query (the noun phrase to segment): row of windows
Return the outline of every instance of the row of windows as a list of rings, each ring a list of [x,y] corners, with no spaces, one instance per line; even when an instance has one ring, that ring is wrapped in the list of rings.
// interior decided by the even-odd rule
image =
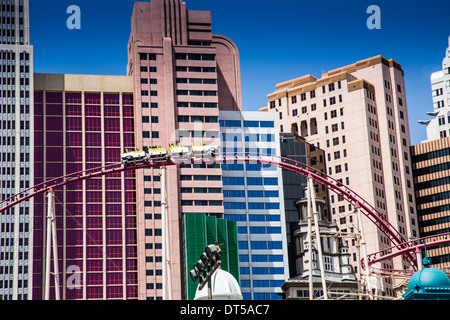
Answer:
[[[178,95],[182,95],[199,96],[217,96],[217,91],[199,90],[177,90],[176,93]]]
[[[139,54],[140,56],[140,60],[154,60],[152,61],[156,60],[156,54],[141,53]]]
[[[197,181],[220,181],[221,176],[219,175],[193,175],[195,176],[189,175],[180,175],[180,180],[184,181],[188,181],[192,180]]]
[[[249,227],[250,229],[250,234],[281,234],[281,227]],[[248,232],[248,227],[244,226],[239,226],[237,227],[239,235],[240,234],[247,234]]]
[[[149,90],[142,90],[141,93],[142,96],[158,96],[158,92],[155,90],[147,91]]]
[[[264,267],[252,267],[251,270],[253,275],[265,275],[284,274],[284,268],[280,267],[268,267],[270,268]],[[241,267],[240,270],[240,274],[242,275],[246,275],[250,274],[250,268],[246,267]],[[285,283],[282,279],[281,284]]]
[[[274,142],[275,140],[275,135],[273,134],[255,134],[247,133],[245,134],[244,135],[244,141],[247,142]],[[222,141],[232,141],[236,142],[238,141],[242,141],[242,137],[241,134],[231,133],[222,133]]]
[[[248,216],[248,220],[251,221],[259,221],[257,222],[265,221],[269,222],[270,221],[280,221],[280,215],[278,214],[273,215],[257,214],[249,214]],[[238,222],[239,221],[243,222],[247,221],[247,215],[245,214],[225,214],[224,217],[229,221],[234,221]]]
[[[177,129],[177,137],[181,139],[182,138],[218,138],[219,136],[219,132],[217,131],[192,131]]]
[[[180,189],[181,193],[221,193],[223,189],[219,188],[189,188],[183,187]]]
[[[445,162],[445,163],[435,165],[421,168],[413,170],[413,175],[416,177],[423,175],[425,175],[434,173],[442,171],[449,170],[450,168],[450,164],[449,162]]]
[[[270,191],[268,190],[265,191],[261,190],[247,190],[247,196],[250,197],[260,197],[258,198],[267,197],[279,197],[279,191],[277,190]],[[224,190],[223,192],[223,196],[226,197],[245,197],[245,191],[243,190]]]
[[[146,138],[150,138],[150,137],[154,139],[158,139],[159,137],[159,132],[157,131],[151,131],[153,132],[147,131],[143,131],[143,136],[141,137]]]
[[[261,153],[267,155],[276,155],[276,149],[274,148],[251,148],[247,147],[244,149],[246,154],[247,153],[254,153],[259,154]],[[244,153],[242,148],[233,147],[235,148],[222,148],[222,152],[225,153],[233,153],[240,154]],[[263,169],[266,170],[270,170],[271,167],[272,169],[277,170],[273,167],[268,165],[263,165]],[[238,170],[233,168],[236,168],[234,167],[230,167],[232,169],[228,169],[229,167],[227,166],[228,171],[229,170]]]
[[[413,163],[429,160],[442,157],[449,156],[450,154],[450,148],[444,148],[446,149],[441,149],[425,153],[417,155],[412,156],[411,159]]]
[[[188,84],[186,83],[193,84],[216,84],[218,80],[214,79],[210,79],[192,78],[177,78],[176,81],[176,83],[183,83]]]
[[[282,286],[285,280],[253,280],[253,287],[257,287],[260,288],[264,287],[269,288],[278,288]],[[253,300],[280,300],[282,299],[277,293],[261,292],[253,292]],[[241,288],[250,288],[250,280],[241,280]],[[245,300],[252,300],[250,293],[241,293]]]
[[[150,201],[146,200],[145,202],[144,200],[144,206],[149,207],[153,206],[157,207],[161,207],[161,201]]]
[[[182,53],[175,53],[175,59],[178,60],[195,60],[200,61],[198,60],[209,61],[214,61],[215,59],[215,55],[213,54],[202,54],[188,53],[190,54]]]
[[[418,210],[418,215],[421,216],[443,212],[450,211],[450,204],[446,204],[444,205],[439,205],[423,209]]]
[[[214,73],[216,72],[216,68],[214,67],[192,67],[180,66],[176,66],[176,71],[179,72],[201,72],[210,73]]]
[[[278,185],[278,178],[272,178],[252,177],[247,177],[247,185],[256,185],[260,186],[265,185]],[[245,183],[244,177],[223,177],[222,179],[223,185],[244,185]]]
[[[153,67],[141,66],[140,69],[141,72],[149,72],[149,71],[153,73],[156,73],[157,71],[157,67]]]
[[[178,122],[193,122],[212,123],[217,123],[218,121],[218,117],[216,116],[178,116]]]
[[[439,186],[446,185],[450,184],[450,177],[446,176],[448,177],[444,177],[427,181],[416,183],[415,186],[416,190],[421,190],[429,188],[437,187]]]
[[[417,197],[416,200],[416,204],[419,205],[426,203],[439,201],[449,199],[450,197],[450,191],[446,191],[444,192],[438,193],[421,197]]]
[[[102,110],[100,105],[85,105],[85,112],[84,116],[89,117],[100,117],[104,116],[109,117],[119,117],[121,112],[119,106],[105,105],[103,115]],[[52,115],[60,117],[63,115],[62,105],[58,104],[58,105],[47,104],[46,109],[46,116]],[[82,106],[78,105],[68,104],[66,107],[66,116],[82,116]],[[124,106],[122,110],[124,117],[133,117],[133,108],[129,106]],[[42,104],[35,104],[35,114],[42,116],[43,114]],[[25,107],[25,112],[30,108]],[[21,106],[21,112],[23,110]]]
[[[181,200],[181,205],[184,206],[222,206],[222,201],[218,200]]]
[[[196,108],[217,108],[218,106],[218,104],[217,103],[213,103],[205,102],[206,103],[200,102],[177,102],[177,107],[180,108],[189,108],[187,107]]]
[[[330,83],[328,86],[328,91],[332,93],[335,89],[335,85],[336,83]],[[315,90],[311,90],[310,92],[309,90],[309,96],[311,99],[316,97],[316,93]],[[301,93],[300,96],[300,100],[304,102],[307,98],[307,94],[305,93]],[[291,98],[291,102],[293,103],[297,103],[297,96],[292,96]],[[275,108],[275,101],[271,101],[270,104],[270,108]],[[337,89],[341,89],[341,81],[337,81]],[[322,94],[326,93],[326,86],[322,86]],[[277,101],[279,102],[279,106],[281,106],[281,98]],[[332,98],[334,98],[334,102],[330,104],[335,104],[335,97]],[[340,96],[340,100],[342,98],[341,94]],[[324,103],[326,107],[326,102],[324,102]]]
[[[252,262],[283,262],[283,256],[281,255],[239,255],[239,262],[249,262],[250,256]]]
[[[153,230],[154,230],[154,235],[157,236],[161,236],[162,234],[162,229],[150,229],[145,229],[145,235],[148,236],[153,236]]]
[[[201,164],[196,163],[194,164],[180,164],[179,167],[182,168],[210,168],[216,169],[220,168],[220,164],[216,163],[208,164],[203,163]]]
[[[280,205],[279,203],[271,202],[266,203],[262,202],[247,202],[249,203],[243,202],[224,202],[224,209],[227,210],[237,210],[246,209],[248,203],[248,209],[251,210],[278,210],[280,209]]]
[[[282,241],[251,241],[250,244],[250,248],[254,250],[271,250],[282,249]],[[248,250],[249,248],[249,243],[246,241],[238,241],[238,248],[244,250]]]
[[[274,128],[274,121],[243,121],[243,125],[242,125],[240,120],[220,120],[220,127],[236,127],[259,128],[257,127],[264,128]]]
[[[83,122],[81,117],[66,117],[66,131],[83,131]],[[103,124],[104,126],[103,131],[121,131],[121,118],[104,118]],[[102,131],[102,118],[85,118],[85,123],[84,131]],[[47,118],[46,127],[46,131],[62,131],[62,127],[63,125],[61,121],[51,121],[55,118]],[[123,119],[123,131],[134,131],[134,122],[132,118],[128,119]],[[29,129],[29,125],[25,122],[24,127],[21,122],[21,129]]]
[[[245,165],[245,169],[248,171],[271,171],[276,170],[276,168],[272,166],[264,164],[256,163],[246,163]],[[223,163],[222,165],[222,169],[228,171],[242,171],[244,170],[244,164],[236,163]],[[246,153],[260,153],[258,152],[250,151],[246,151]],[[238,150],[233,152],[238,153]],[[249,148],[245,148],[249,150],[251,149]],[[226,153],[225,149],[223,152]]]

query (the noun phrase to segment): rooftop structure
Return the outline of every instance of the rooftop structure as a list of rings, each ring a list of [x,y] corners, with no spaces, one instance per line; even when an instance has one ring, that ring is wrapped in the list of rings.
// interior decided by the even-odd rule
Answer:
[[[432,118],[430,119],[418,121],[421,124],[426,125],[427,137],[427,141],[431,141],[446,137],[450,137],[450,36],[448,42],[448,48],[446,49],[445,56],[442,62],[442,69],[431,74],[430,80],[431,84],[432,102],[433,110],[428,112],[426,114]]]

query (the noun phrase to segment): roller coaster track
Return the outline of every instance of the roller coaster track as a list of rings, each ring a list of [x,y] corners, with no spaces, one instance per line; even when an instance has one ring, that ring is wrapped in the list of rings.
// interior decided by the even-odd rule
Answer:
[[[442,233],[412,240],[405,243],[406,247],[394,246],[375,253],[369,254],[368,257],[368,262],[369,266],[373,265],[384,260],[396,257],[404,254],[407,252],[416,252],[420,251],[425,248],[431,248],[439,246],[446,245],[450,244],[450,233]],[[374,268],[370,268],[376,273],[383,273],[412,274],[412,270],[383,270]]]
[[[341,196],[345,200],[361,210],[364,215],[393,243],[394,247],[369,255],[369,266],[386,259],[392,258],[403,254],[414,270],[418,267],[414,252],[424,245],[413,241],[407,241],[387,220],[382,214],[355,192],[332,177],[316,169],[291,159],[271,155],[255,153],[225,153],[212,158],[199,158],[179,159],[153,158],[146,163],[132,162],[125,166],[120,163],[111,164],[54,178],[22,191],[0,202],[0,213],[36,196],[57,188],[73,183],[89,179],[128,171],[165,166],[171,166],[183,163],[203,163],[207,164],[216,163],[256,163],[273,166],[312,178],[314,182],[324,186],[328,189]],[[450,242],[449,237],[444,240],[439,240],[437,245]],[[427,246],[433,246],[434,242],[427,242]]]

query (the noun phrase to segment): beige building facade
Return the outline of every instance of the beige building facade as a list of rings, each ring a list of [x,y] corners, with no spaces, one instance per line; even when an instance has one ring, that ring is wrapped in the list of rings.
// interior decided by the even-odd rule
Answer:
[[[311,75],[307,75],[277,84],[274,92],[268,95],[268,105],[260,111],[278,112],[279,116],[280,132],[292,132],[304,137],[308,143],[315,145],[325,150],[327,167],[326,173],[353,190],[368,202],[407,240],[411,237],[418,237],[418,228],[413,188],[412,169],[410,163],[410,140],[405,91],[404,73],[399,63],[380,56],[376,56],[323,74],[320,79]],[[338,223],[340,231],[357,232],[357,219],[353,207],[336,194],[330,192],[329,199],[332,220]],[[363,229],[369,254],[391,246],[390,240],[373,223],[363,216]],[[382,278],[375,274],[370,278],[371,285],[379,295],[394,296],[394,281],[389,278]],[[410,268],[409,263],[401,257],[385,261],[375,266],[378,269],[402,270]],[[351,261],[356,271],[361,267],[355,242],[348,247],[352,255]]]

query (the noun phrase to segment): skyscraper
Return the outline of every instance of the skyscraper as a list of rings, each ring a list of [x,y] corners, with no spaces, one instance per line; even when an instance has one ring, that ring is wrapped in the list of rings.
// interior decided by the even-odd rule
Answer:
[[[239,54],[236,45],[225,36],[212,34],[211,13],[207,11],[196,11],[186,10],[186,4],[180,0],[153,0],[149,2],[139,2],[135,4],[131,20],[131,32],[128,45],[128,74],[134,78],[135,98],[135,122],[136,136],[135,147],[142,149],[158,145],[168,148],[170,143],[190,146],[194,144],[209,144],[220,145],[219,110],[241,110],[241,100]],[[221,173],[220,165],[184,164],[167,169],[167,184],[170,231],[172,285],[173,299],[182,299],[182,280],[180,223],[184,213],[204,213],[218,217],[224,216]],[[160,174],[159,169],[149,169],[137,173],[138,232],[139,254],[146,258],[140,260],[139,273],[145,275],[139,279],[140,299],[161,299],[163,295],[163,269],[161,211],[160,182],[153,179]],[[151,236],[144,233],[146,229],[159,230]],[[201,188],[194,192],[201,182]]]
[[[375,208],[399,233],[406,242],[411,237],[418,237],[418,226],[413,187],[412,169],[410,163],[410,141],[403,68],[396,61],[387,59],[381,56],[376,56],[323,74],[320,79],[309,75],[277,84],[276,91],[268,95],[268,106],[261,110],[278,113],[280,128],[280,132],[292,132],[304,137],[308,143],[313,144],[323,149],[326,154],[327,173],[341,183],[350,187]],[[331,193],[329,199],[332,220],[338,222],[340,231],[357,232],[357,225],[352,206],[347,204],[341,196]],[[391,246],[390,240],[371,222],[363,216],[363,223],[368,252],[376,252]],[[378,294],[391,296],[395,295],[391,279],[372,277],[372,286]],[[399,257],[379,263],[375,268],[384,269],[405,269],[410,267],[408,262]],[[355,246],[350,246],[353,267],[359,268]]]
[[[433,118],[431,119],[418,121],[420,123],[426,125],[427,137],[427,141],[431,141],[442,138],[450,137],[450,61],[450,36],[448,40],[449,41],[442,64],[442,69],[431,74],[431,87],[433,111],[427,112],[427,114]]]
[[[285,209],[284,212],[286,223],[290,277],[297,276],[296,267],[295,239],[293,236],[292,231],[298,227],[300,221],[299,210],[296,205],[297,201],[305,196],[307,181],[306,177],[286,170],[282,170]],[[326,167],[325,162],[325,154],[323,150],[311,144],[306,143],[305,139],[293,133],[280,133],[280,148],[281,156],[304,164],[321,172],[325,172]],[[318,197],[326,201],[328,197],[326,188],[317,184],[316,187]],[[329,220],[329,209],[327,203],[323,210],[323,215],[325,220]]]
[[[276,167],[263,164],[262,163],[222,163],[223,177],[223,187],[225,218],[230,221],[236,221],[238,230],[240,281],[242,295],[245,300],[274,300],[281,299],[281,286],[289,276],[286,225],[284,211],[283,180],[281,169]],[[244,112],[220,111],[220,119],[223,153],[235,153],[240,157],[247,153],[254,158],[256,154],[280,156],[280,147],[277,119],[273,114],[254,112]]]
[[[449,222],[450,220],[450,196],[449,187],[450,183],[447,171],[450,167],[450,162],[448,162],[448,155],[450,155],[450,137],[425,142],[411,147],[411,159],[413,171],[415,192],[417,207],[418,221],[420,237],[436,236],[439,240],[439,234],[450,232]],[[442,245],[434,248],[427,248],[427,254],[430,259],[433,266],[439,268],[450,268],[450,247],[447,245]]]
[[[33,128],[33,47],[30,42],[29,0],[2,0],[0,8],[1,18],[0,53],[1,57],[0,61],[1,71],[0,79],[2,88],[0,92],[2,120],[1,125],[1,170],[0,174],[1,186],[1,196],[3,200],[33,185],[33,168],[34,156],[31,139]],[[29,231],[33,226],[33,200],[29,200],[1,214],[1,224],[0,299],[26,300],[30,297],[32,250],[33,242]]]
[[[58,249],[60,296],[64,300],[138,299],[137,251],[136,182],[134,170],[76,182],[54,190]],[[35,159],[34,167],[36,184],[59,177],[120,162],[120,155],[125,147],[134,143],[133,78],[124,76],[71,75],[57,74],[35,74],[34,129],[33,135]],[[46,267],[46,261],[55,257],[46,257],[46,232],[48,227],[46,199],[44,194],[34,198],[34,227],[28,231],[33,234],[33,300],[44,300]],[[50,299],[54,299],[54,277],[51,277]]]

